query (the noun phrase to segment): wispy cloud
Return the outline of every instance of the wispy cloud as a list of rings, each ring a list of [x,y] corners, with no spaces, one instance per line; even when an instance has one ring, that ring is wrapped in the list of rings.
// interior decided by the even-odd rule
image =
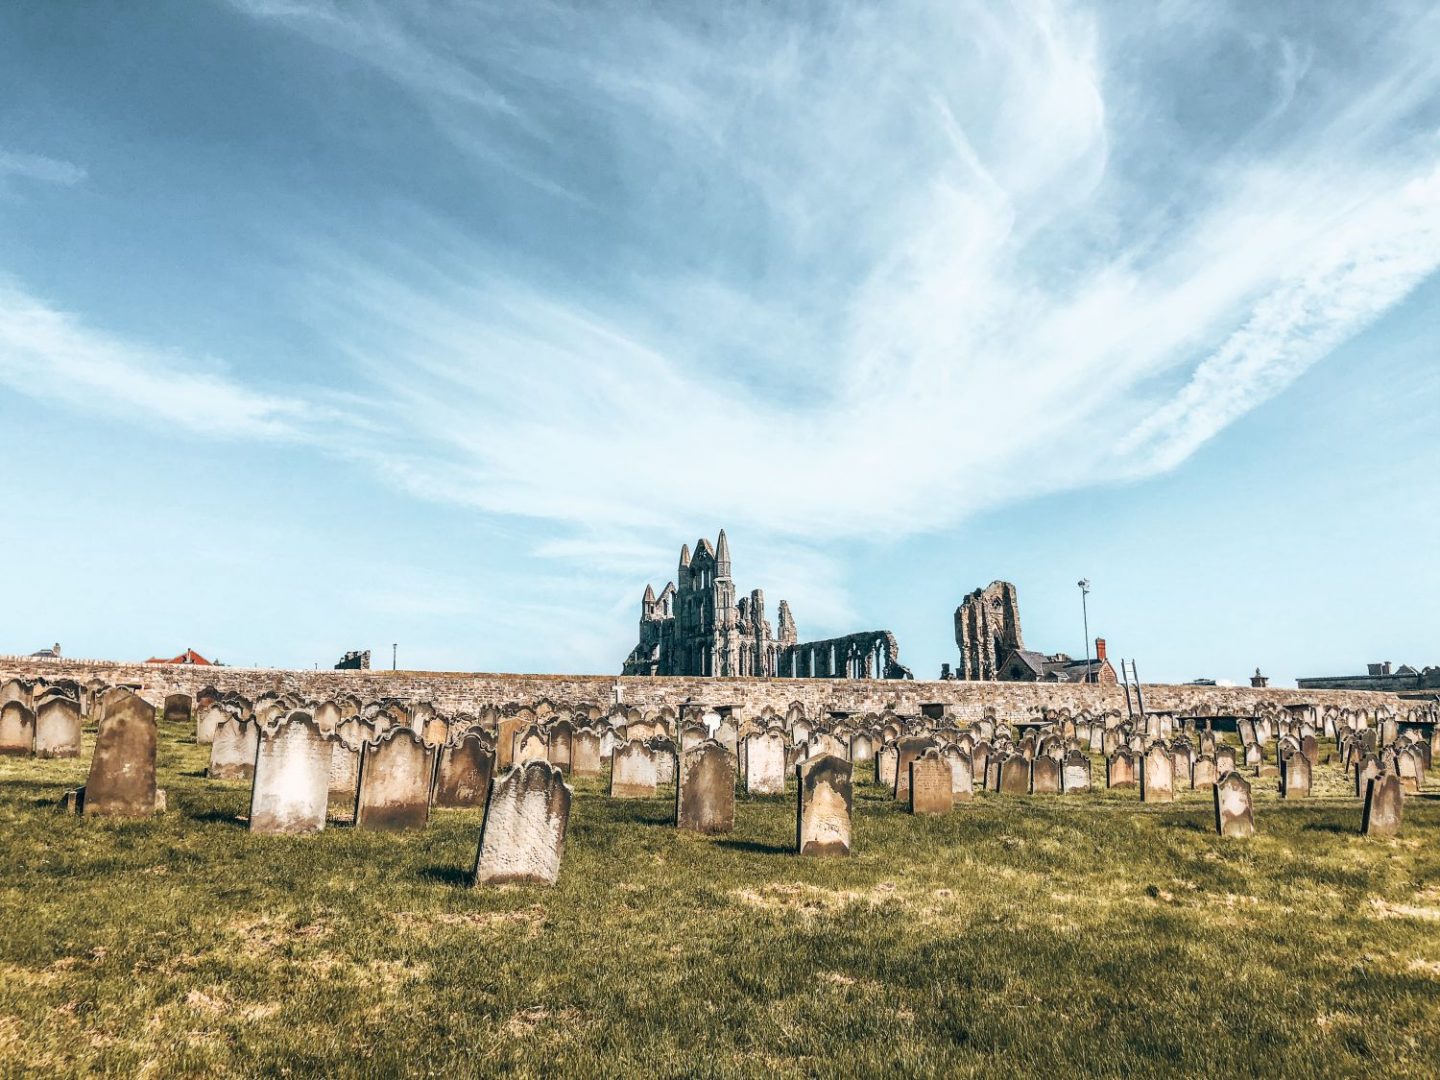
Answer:
[[[67,186],[72,186],[85,180],[87,174],[85,169],[68,161],[0,147],[0,182],[12,177]]]

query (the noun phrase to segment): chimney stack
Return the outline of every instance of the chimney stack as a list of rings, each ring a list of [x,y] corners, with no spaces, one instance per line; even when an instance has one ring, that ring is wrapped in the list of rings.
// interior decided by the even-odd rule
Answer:
[[[1097,663],[1106,661],[1107,656],[1107,647],[1105,638],[1097,637],[1095,640],[1095,656]]]

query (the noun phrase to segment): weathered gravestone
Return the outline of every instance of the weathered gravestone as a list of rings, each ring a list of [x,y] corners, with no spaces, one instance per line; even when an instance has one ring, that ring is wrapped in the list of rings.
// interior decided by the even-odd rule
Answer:
[[[529,717],[513,715],[502,718],[498,725],[496,740],[496,769],[502,771],[510,769],[514,758],[516,736],[529,725]]]
[[[849,855],[851,848],[851,831],[853,800],[852,763],[837,756],[823,755],[809,759],[796,767],[798,785],[797,806],[797,852],[801,855]]]
[[[36,756],[42,758],[65,758],[78,757],[81,751],[82,721],[79,702],[67,697],[51,697],[40,702],[36,713],[34,748]]]
[[[330,736],[334,734],[343,718],[339,704],[334,701],[325,701],[316,705],[312,713],[317,726],[323,734]]]
[[[1230,771],[1213,786],[1216,827],[1219,835],[1230,837],[1253,837],[1255,830],[1251,786],[1237,771]]]
[[[354,822],[356,828],[384,830],[424,829],[428,821],[431,788],[436,751],[410,728],[397,726],[374,740],[366,743],[362,749]]]
[[[1136,776],[1137,772],[1135,755],[1128,748],[1120,747],[1107,759],[1106,778],[1108,788],[1132,787],[1136,786]]]
[[[595,729],[588,727],[580,727],[573,732],[571,743],[571,775],[578,777],[599,776],[602,769],[601,737]]]
[[[544,731],[536,725],[531,725],[515,735],[513,760],[514,764],[525,764],[531,761],[548,761],[548,742]]]
[[[156,787],[157,728],[154,708],[139,696],[126,692],[123,697],[107,698],[105,716],[100,722],[87,782],[77,795],[77,807],[87,816],[144,817],[152,816],[163,803],[163,795]]]
[[[930,739],[912,736],[896,740],[895,747],[897,752],[895,788],[896,801],[909,802],[910,773],[909,768],[910,764],[932,749],[938,749],[934,741]]]
[[[1310,760],[1301,752],[1297,750],[1288,755],[1283,761],[1283,768],[1281,778],[1281,796],[1285,799],[1298,799],[1308,797],[1311,791],[1312,771]]]
[[[494,767],[495,754],[487,739],[479,731],[470,731],[461,736],[455,745],[447,746],[441,751],[437,773],[433,802],[436,807],[447,808],[484,807],[488,796]]]
[[[1061,785],[1061,764],[1047,754],[1039,754],[1032,763],[1031,774],[1031,794],[1059,794]]]
[[[1089,758],[1082,750],[1076,749],[1066,754],[1062,766],[1062,792],[1067,793],[1077,793],[1091,789],[1091,763]]]
[[[1030,791],[1032,763],[1019,754],[1005,758],[1000,764],[997,789],[1001,794],[1018,795],[1027,795]]]
[[[1163,802],[1174,801],[1174,777],[1173,760],[1170,755],[1163,747],[1154,746],[1143,756],[1141,764],[1141,798],[1143,802]]]
[[[1403,807],[1403,793],[1400,778],[1394,774],[1383,774],[1369,781],[1366,792],[1362,818],[1361,833],[1368,836],[1392,836],[1398,834],[1401,826]]]
[[[909,782],[906,786],[911,814],[943,814],[952,811],[954,803],[953,787],[950,764],[941,757],[938,750],[932,747],[908,763]]]
[[[772,729],[763,733],[750,736],[744,742],[744,779],[746,791],[751,794],[776,795],[784,793],[786,760],[786,750],[785,739],[779,730]]]
[[[198,710],[196,718],[196,742],[200,745],[213,745],[216,731],[220,723],[230,715],[223,707],[216,703],[212,703]]]
[[[330,764],[333,742],[322,732],[309,714],[295,711],[273,731],[261,730],[255,761],[249,824],[250,831],[262,833],[302,833],[321,831],[325,826],[329,792]]]
[[[682,729],[679,751],[681,754],[709,738],[709,730],[705,725],[696,723],[687,725]]]
[[[540,760],[517,766],[496,780],[489,798],[472,880],[474,886],[511,883],[553,885],[558,880],[573,793],[559,768]]]
[[[573,745],[574,727],[569,721],[559,720],[550,729],[548,739],[548,760],[567,774],[571,773],[573,757]]]
[[[680,754],[676,793],[676,826],[681,829],[711,834],[732,832],[734,824],[734,795],[736,772],[735,761],[722,744],[713,740],[706,740]]]
[[[344,718],[335,726],[329,774],[328,791],[330,798],[348,806],[353,811],[358,783],[360,759],[364,744],[369,740],[369,728],[356,718]]]
[[[1212,786],[1219,780],[1219,773],[1216,760],[1213,756],[1202,754],[1196,758],[1192,771],[1192,788],[1201,789]]]
[[[656,736],[648,740],[646,744],[650,751],[655,765],[656,783],[662,785],[675,783],[678,755],[675,744],[672,740],[664,736]]]
[[[1423,784],[1423,759],[1416,747],[1406,747],[1396,754],[1396,770],[1401,780],[1403,790],[1407,794],[1420,794]]]
[[[954,745],[948,745],[941,750],[941,756],[951,768],[952,795],[955,801],[971,799],[973,792],[973,763],[969,755]]]
[[[30,756],[34,751],[36,716],[27,705],[17,700],[10,700],[0,706],[0,755],[15,756]]]
[[[898,752],[896,746],[892,743],[884,746],[874,756],[877,784],[894,789],[896,778]]]
[[[259,724],[255,721],[248,721],[235,717],[228,717],[217,726],[214,740],[211,745],[211,756],[207,776],[212,779],[227,780],[247,780],[252,778],[258,740]]]
[[[171,693],[164,698],[163,715],[165,722],[181,723],[190,724],[192,715],[192,703],[189,695],[182,693]]]
[[[871,761],[874,756],[874,740],[871,735],[865,732],[858,732],[851,737],[849,754],[851,762],[858,764]]]
[[[1376,756],[1365,754],[1359,760],[1356,767],[1356,795],[1363,798],[1368,790],[1369,783],[1380,775],[1380,765],[1379,760]]]
[[[609,793],[612,798],[637,798],[652,797],[656,794],[657,780],[655,759],[648,747],[638,740],[632,740],[616,748],[612,755],[612,767]]]

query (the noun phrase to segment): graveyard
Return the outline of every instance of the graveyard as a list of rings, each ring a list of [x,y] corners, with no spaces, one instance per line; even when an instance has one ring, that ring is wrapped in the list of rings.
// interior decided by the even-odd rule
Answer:
[[[631,738],[586,742],[587,718],[533,703],[485,711],[466,732],[425,706],[359,709],[228,694],[212,709],[111,690],[88,696],[76,751],[0,755],[0,972],[0,1059],[15,1073],[162,1075],[214,1073],[613,1075],[967,1075],[1056,1069],[1085,1073],[1433,1076],[1440,1061],[1440,795],[1398,762],[1429,757],[1396,721],[1328,709],[1329,729],[1287,741],[1258,719],[1216,737],[1202,720],[1148,733],[1115,715],[1103,727],[1061,716],[1007,733],[1005,720],[936,721],[883,715],[848,726],[794,716],[743,723],[738,762],[718,732],[623,708],[593,728],[628,719]],[[97,715],[133,720],[153,743],[154,793],[122,812],[98,813],[98,771],[126,746],[97,747]],[[1368,760],[1404,803],[1397,830],[1363,829],[1368,801],[1356,792]],[[246,710],[259,740],[236,772],[224,763],[227,733]],[[348,723],[372,728],[356,774],[338,766]],[[1228,828],[1218,792],[1240,798],[1253,831]],[[407,769],[433,788],[416,803],[398,798]],[[1128,730],[1139,751],[1105,744]],[[30,691],[42,709],[62,693]],[[514,789],[516,814],[498,805]]]

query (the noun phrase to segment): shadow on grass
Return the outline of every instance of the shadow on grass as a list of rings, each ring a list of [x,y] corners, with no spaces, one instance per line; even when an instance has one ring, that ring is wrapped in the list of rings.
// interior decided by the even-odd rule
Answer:
[[[1353,834],[1358,832],[1357,827],[1344,825],[1334,822],[1307,822],[1301,826],[1301,831],[1310,832],[1319,832],[1335,834]]]
[[[210,810],[191,815],[191,819],[200,822],[223,824],[238,828],[248,828],[249,819],[247,815],[241,815],[231,812],[216,810]]]
[[[742,852],[755,854],[788,855],[793,853],[792,846],[765,843],[757,841],[732,839],[716,840],[716,846]]]
[[[424,868],[419,871],[419,876],[423,879],[434,883],[456,888],[468,887],[471,875],[469,871],[459,867],[448,866],[433,866]]]

